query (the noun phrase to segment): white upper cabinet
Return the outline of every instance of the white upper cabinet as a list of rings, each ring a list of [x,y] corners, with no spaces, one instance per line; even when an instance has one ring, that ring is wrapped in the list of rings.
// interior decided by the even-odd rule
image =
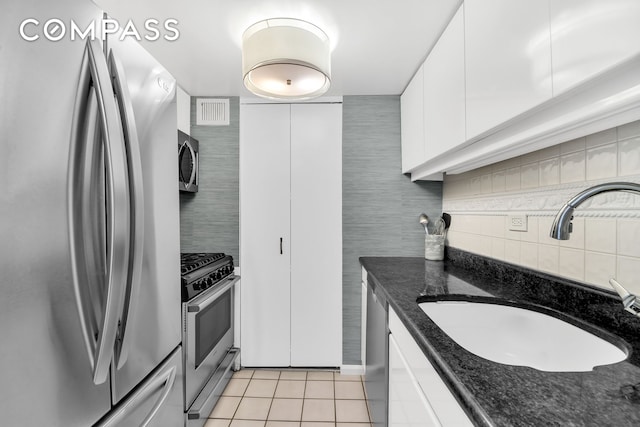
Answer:
[[[189,135],[191,134],[190,125],[190,111],[191,103],[189,94],[185,92],[182,88],[178,86],[176,91],[177,95],[177,129]]]
[[[549,4],[547,0],[540,1],[520,0],[465,0],[465,14],[466,104],[466,138],[472,138],[547,100],[552,97],[551,60],[551,51],[549,21]]]
[[[550,0],[551,34],[553,70],[553,90],[556,95],[640,53],[640,0]]]
[[[414,167],[425,161],[424,144],[423,101],[423,66],[421,66],[416,73],[404,92],[401,97],[401,138],[402,160],[402,172],[407,173]]]
[[[465,85],[464,62],[464,17],[463,6],[461,6],[431,52],[424,64],[424,154],[425,160],[429,160],[443,153],[456,147],[465,141]]]
[[[456,147],[465,141],[465,88],[464,65],[464,24],[463,7],[461,6],[424,62],[407,87],[401,98],[402,171],[406,173],[443,153]],[[442,174],[436,172],[425,179],[442,180]]]
[[[402,96],[402,126],[403,172],[410,172],[412,180],[432,180],[443,175],[461,173],[640,119],[640,0],[465,0],[405,92]],[[416,143],[422,137],[423,145]]]

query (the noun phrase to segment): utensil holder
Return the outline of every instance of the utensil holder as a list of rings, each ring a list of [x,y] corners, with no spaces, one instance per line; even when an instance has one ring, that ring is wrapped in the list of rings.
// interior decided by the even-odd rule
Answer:
[[[443,233],[439,235],[425,235],[425,259],[430,260],[439,261],[444,259],[445,236]]]

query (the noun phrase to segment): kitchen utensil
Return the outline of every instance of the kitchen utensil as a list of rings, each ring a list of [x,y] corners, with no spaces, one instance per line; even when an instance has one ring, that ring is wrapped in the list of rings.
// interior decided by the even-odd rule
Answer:
[[[445,230],[446,230],[450,227],[451,221],[451,215],[447,213],[443,213],[442,216],[443,221],[444,219],[445,225]]]
[[[421,213],[419,217],[419,223],[423,225],[426,235],[429,235],[429,231],[428,230],[427,225],[429,221],[428,217],[425,213]]]
[[[443,218],[440,217],[436,220],[435,225],[435,229],[433,234],[436,235],[444,235],[445,225],[446,227],[445,222]]]

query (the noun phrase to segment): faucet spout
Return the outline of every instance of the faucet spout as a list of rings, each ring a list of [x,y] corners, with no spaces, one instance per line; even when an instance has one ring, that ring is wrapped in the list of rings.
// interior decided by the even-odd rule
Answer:
[[[640,184],[628,182],[615,182],[602,184],[591,187],[576,195],[570,200],[560,209],[555,218],[550,233],[550,237],[559,240],[568,240],[572,230],[572,226],[571,222],[575,208],[576,208],[588,199],[594,196],[605,192],[618,191],[626,191],[640,194]]]

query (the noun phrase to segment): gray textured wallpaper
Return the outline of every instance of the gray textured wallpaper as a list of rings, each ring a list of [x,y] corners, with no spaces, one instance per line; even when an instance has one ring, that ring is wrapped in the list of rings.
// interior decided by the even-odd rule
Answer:
[[[191,97],[191,136],[199,141],[199,171],[200,175],[199,190],[196,194],[180,193],[181,252],[222,252],[232,255],[237,266],[239,261],[239,97],[230,97],[230,126],[197,126],[195,118],[195,97]]]
[[[361,276],[358,258],[362,256],[424,256],[424,231],[418,220],[419,213],[426,212],[431,219],[440,216],[442,207],[442,182],[422,182],[412,183],[409,178],[401,173],[400,113],[400,96],[349,96],[343,98],[343,363],[349,365],[360,365],[360,332]]]
[[[344,96],[343,104],[343,364],[360,365],[360,313],[361,293],[359,256],[424,256],[423,228],[418,224],[418,216],[422,211],[433,218],[440,215],[442,206],[442,184],[438,182],[426,182],[412,183],[409,178],[401,173],[400,128],[400,96]],[[232,255],[238,264],[239,257],[239,97],[230,97],[231,118],[229,126],[195,126],[195,97],[192,97],[192,118],[191,135],[200,141],[200,188],[195,195],[181,193],[181,252],[218,251]]]

